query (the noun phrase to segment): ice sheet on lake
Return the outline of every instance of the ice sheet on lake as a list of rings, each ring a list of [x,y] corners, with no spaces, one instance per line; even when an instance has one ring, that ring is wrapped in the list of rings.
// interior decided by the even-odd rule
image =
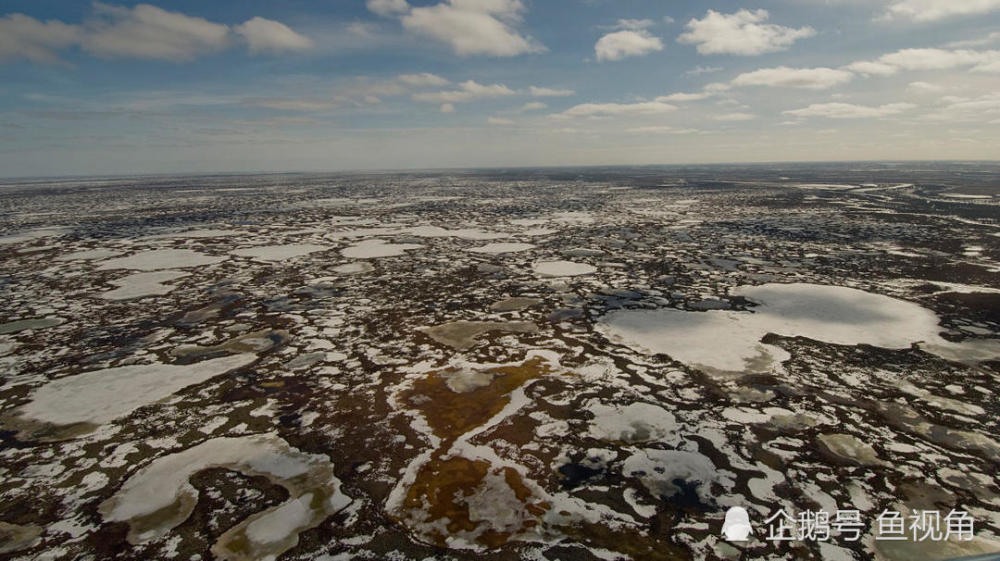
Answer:
[[[188,386],[198,384],[218,375],[249,365],[258,358],[254,353],[243,353],[186,365],[152,364],[123,366],[86,372],[53,380],[34,391],[29,402],[19,409],[20,416],[52,425],[69,425],[79,423],[99,425],[129,414],[140,407],[159,401]]]
[[[180,452],[158,458],[131,476],[115,495],[100,505],[99,509],[105,520],[129,522],[128,540],[134,544],[161,538],[191,515],[198,500],[198,490],[188,482],[194,474],[207,468],[226,467],[253,476],[263,476],[288,489],[290,498],[282,504],[253,515],[226,531],[211,549],[216,558],[230,560],[253,559],[274,559],[298,544],[298,533],[313,527],[350,504],[352,500],[341,492],[339,479],[333,475],[333,466],[326,456],[306,453],[293,448],[274,433],[233,438],[222,437],[209,440]]]
[[[451,230],[436,226],[418,226],[406,230],[412,235],[420,237],[455,237],[468,240],[488,240],[510,238],[510,234],[483,231],[478,229],[470,228]]]
[[[519,252],[535,248],[534,244],[522,243],[492,243],[481,246],[472,248],[469,251],[477,253],[496,254]]]
[[[136,273],[120,279],[112,280],[111,283],[120,287],[101,294],[101,298],[112,300],[124,300],[142,297],[167,294],[176,288],[176,286],[164,284],[190,275],[190,273],[175,271],[150,271],[152,272]]]
[[[84,250],[73,252],[59,256],[57,260],[61,261],[80,260],[93,260],[106,259],[120,255],[121,251],[99,248]]]
[[[542,276],[555,277],[562,277],[588,275],[596,272],[597,268],[589,264],[566,261],[546,261],[536,263],[533,268],[535,273]]]
[[[752,311],[722,311],[691,312],[674,309],[614,311],[598,322],[598,329],[613,340],[649,352],[666,354],[679,361],[711,371],[768,373],[791,355],[779,347],[760,342],[769,333],[791,337],[800,336],[824,342],[842,345],[866,344],[891,349],[909,348],[913,343],[923,343],[929,352],[951,356],[958,351],[956,345],[940,338],[937,314],[914,303],[844,287],[795,283],[742,287],[732,291],[733,295],[742,296],[758,304]],[[995,345],[982,349],[977,357],[993,352]]]
[[[252,258],[259,261],[270,262],[282,261],[330,249],[329,246],[310,244],[287,244],[285,245],[272,245],[262,246],[240,249],[233,251],[233,255]]]
[[[12,234],[0,235],[0,246],[14,244],[43,238],[51,236],[58,236],[66,233],[70,230],[60,227],[46,227]]]
[[[161,249],[143,251],[124,257],[107,260],[100,263],[99,270],[127,269],[146,271],[152,271],[177,268],[197,267],[215,264],[224,261],[226,257],[209,255],[186,249]]]
[[[378,258],[405,255],[406,251],[423,247],[418,244],[394,244],[388,243],[382,240],[373,239],[363,241],[342,250],[342,256],[349,258]]]
[[[660,407],[651,404],[638,402],[622,407],[605,405],[595,401],[587,404],[586,408],[594,415],[589,432],[590,436],[606,441],[632,443],[652,441],[658,441],[675,444],[679,441],[677,434],[678,427],[674,415]]]

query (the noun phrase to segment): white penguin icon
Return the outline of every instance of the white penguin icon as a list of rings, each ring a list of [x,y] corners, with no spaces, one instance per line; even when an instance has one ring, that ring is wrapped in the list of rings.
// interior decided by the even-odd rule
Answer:
[[[744,542],[748,540],[748,536],[752,533],[752,529],[747,511],[744,507],[734,506],[728,509],[722,529],[722,532],[728,542]]]

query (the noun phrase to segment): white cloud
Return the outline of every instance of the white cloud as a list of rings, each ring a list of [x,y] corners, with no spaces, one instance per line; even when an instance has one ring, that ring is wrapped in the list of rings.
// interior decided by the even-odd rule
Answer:
[[[973,98],[946,96],[940,100],[946,104],[933,113],[926,116],[927,120],[961,122],[972,122],[981,123],[985,120],[1000,116],[1000,93],[991,93]]]
[[[609,28],[616,30],[629,30],[646,29],[655,25],[654,21],[650,19],[619,19],[617,23]]]
[[[879,58],[879,62],[907,70],[933,70],[948,69],[962,66],[966,66],[988,62],[989,53],[996,55],[996,51],[949,50],[930,48],[920,48],[918,49],[903,49],[891,54],[884,55]]]
[[[730,113],[718,115],[713,117],[714,120],[719,121],[726,121],[730,122],[741,121],[746,121],[756,119],[756,115],[747,113],[736,112],[734,113]]]
[[[876,118],[894,115],[916,108],[916,105],[909,103],[891,103],[875,107],[843,103],[822,103],[820,104],[813,104],[805,108],[794,110],[787,110],[782,113],[798,117],[823,117],[837,119]]]
[[[826,89],[850,81],[853,76],[850,72],[828,68],[795,68],[783,67],[761,69],[739,75],[730,82],[735,86],[755,86],[788,87],[811,89]]]
[[[440,112],[445,114],[450,113],[454,113],[455,109],[454,105],[450,103],[445,103],[440,106]]]
[[[574,106],[561,113],[552,116],[556,118],[587,117],[629,115],[646,115],[667,113],[678,109],[673,105],[654,101],[652,102],[640,102],[628,104],[610,103],[585,103]]]
[[[569,89],[558,89],[543,87],[529,86],[529,94],[535,97],[560,97],[573,95],[575,92]]]
[[[730,90],[732,87],[730,84],[721,82],[714,82],[708,84],[703,87],[703,91],[711,93],[716,93]]]
[[[163,60],[177,62],[189,60],[201,55],[216,52],[233,45],[235,36],[241,37],[252,53],[303,50],[313,46],[312,40],[294,31],[282,23],[259,17],[254,17],[240,25],[233,27],[140,3],[132,8],[94,2],[93,15],[82,24],[68,24],[57,21],[42,22],[21,14],[13,14],[0,18],[0,60],[22,58],[35,62],[56,62],[59,50],[77,46],[90,53],[103,58],[133,58]]]
[[[1000,72],[1000,50],[984,50],[925,48],[910,48],[883,55],[874,61],[859,61],[846,66],[845,68],[864,74],[877,74],[886,75],[893,74],[901,70],[942,70],[965,67],[971,67],[972,72]]]
[[[516,95],[515,91],[502,84],[483,85],[470,80],[459,84],[459,89],[446,91],[418,93],[413,95],[413,100],[437,103],[453,103],[466,102],[482,98],[490,98]]]
[[[43,22],[22,14],[10,14],[0,19],[0,60],[9,60],[22,58],[35,62],[54,62],[58,60],[56,51],[74,45],[79,39],[80,27],[52,20]]]
[[[691,134],[701,132],[697,129],[688,128],[684,129],[680,129],[669,126],[640,126],[642,127],[637,127],[626,129],[626,132],[635,133],[649,133],[672,134],[676,135]]]
[[[860,61],[849,64],[843,68],[864,75],[876,75],[883,76],[895,74],[899,69],[895,66],[875,61]]]
[[[521,112],[538,110],[545,109],[548,107],[545,103],[534,101],[525,103],[520,109]]]
[[[251,98],[243,101],[243,105],[262,108],[289,111],[316,111],[329,109],[336,106],[335,101],[302,98],[298,99],[290,98]]]
[[[378,15],[385,17],[391,16],[408,12],[410,7],[406,0],[366,0],[366,6],[368,10]]]
[[[940,85],[926,82],[922,81],[911,82],[908,86],[910,89],[925,92],[935,93],[944,91],[946,88]]]
[[[1000,31],[993,32],[986,36],[976,39],[965,40],[948,43],[946,46],[950,48],[962,48],[986,46],[996,45],[1000,44]]]
[[[701,92],[703,93],[675,93],[664,96],[657,97],[654,101],[663,102],[677,102],[696,101],[705,99],[711,97],[712,93]]]
[[[885,17],[889,19],[903,18],[918,22],[929,22],[956,16],[963,16],[984,14],[1000,10],[1000,0],[895,0],[887,9]]]
[[[424,72],[426,73],[406,74],[402,74],[397,77],[402,82],[408,85],[418,87],[423,87],[427,86],[432,87],[438,87],[448,85],[450,82],[446,79],[437,75]]]
[[[141,4],[131,8],[95,3],[94,7],[100,17],[88,23],[88,31],[83,37],[82,46],[85,50],[101,57],[116,58],[143,58],[176,61],[189,60],[199,55],[220,50],[228,46],[230,35],[228,26],[211,22],[205,19],[167,11],[151,5]]]
[[[615,61],[631,56],[639,56],[663,50],[663,44],[661,40],[643,29],[612,32],[601,37],[595,45],[596,57],[598,61]]]
[[[698,53],[706,55],[713,54],[756,55],[771,52],[785,50],[797,40],[815,35],[815,30],[809,26],[796,29],[773,24],[764,23],[770,16],[764,8],[753,11],[742,9],[732,14],[724,14],[709,10],[703,19],[691,19],[686,25],[687,32],[679,36],[677,42],[696,45]]]
[[[685,74],[692,75],[696,75],[708,73],[712,73],[717,72],[723,69],[720,67],[703,66],[699,65],[692,69],[685,72]]]
[[[234,31],[245,39],[252,53],[265,52],[299,51],[313,48],[313,41],[309,38],[294,31],[284,24],[276,21],[259,17],[255,17],[242,24],[234,27]]]
[[[486,122],[491,125],[511,125],[515,122],[506,118],[496,117],[489,117]]]
[[[406,29],[449,44],[456,53],[463,56],[469,55],[513,56],[543,51],[544,47],[518,31],[515,27],[521,23],[521,17],[524,7],[520,0],[446,0],[438,5],[423,7],[412,7],[402,17],[402,24]]]

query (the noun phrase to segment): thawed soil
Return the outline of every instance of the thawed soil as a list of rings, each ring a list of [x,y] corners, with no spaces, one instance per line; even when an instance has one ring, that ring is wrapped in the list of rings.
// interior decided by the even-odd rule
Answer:
[[[927,559],[1000,550],[1000,210],[995,201],[1000,169],[788,168],[755,167],[435,174],[217,176],[0,185],[0,559],[456,560]],[[757,524],[776,511],[859,509],[866,524],[860,541],[768,543],[760,530],[746,544],[724,544],[720,528],[729,506],[744,506]],[[966,510],[975,520],[975,540],[934,544],[876,540],[875,518],[883,510]]]

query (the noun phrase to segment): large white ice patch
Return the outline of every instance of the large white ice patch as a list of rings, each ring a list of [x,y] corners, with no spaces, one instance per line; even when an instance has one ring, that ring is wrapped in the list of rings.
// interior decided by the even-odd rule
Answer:
[[[952,359],[959,346],[940,338],[937,314],[914,303],[844,287],[794,283],[739,287],[731,294],[744,297],[759,305],[748,311],[711,310],[704,312],[691,312],[673,309],[615,311],[605,316],[598,324],[598,329],[611,339],[646,352],[666,354],[678,361],[710,371],[763,373],[771,371],[791,355],[779,347],[762,343],[761,339],[769,333],[792,337],[799,336],[833,344],[848,345],[866,344],[891,349],[909,348],[913,343],[920,343],[930,352]]]

